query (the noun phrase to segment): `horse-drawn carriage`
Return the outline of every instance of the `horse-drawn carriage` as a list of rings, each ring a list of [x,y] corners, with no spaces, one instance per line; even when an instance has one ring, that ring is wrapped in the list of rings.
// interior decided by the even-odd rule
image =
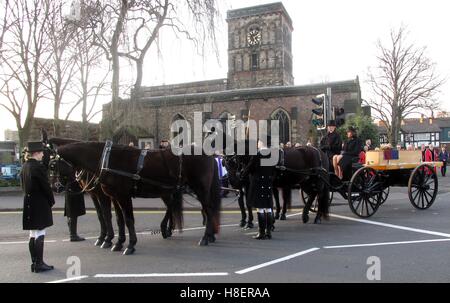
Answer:
[[[420,210],[430,209],[436,198],[438,190],[438,181],[436,168],[443,166],[441,162],[422,162],[422,156],[421,151],[401,151],[389,149],[390,150],[372,151],[366,152],[366,164],[353,164],[351,178],[346,180],[341,180],[335,175],[331,173],[328,185],[330,192],[330,196],[329,203],[331,203],[334,193],[339,193],[344,199],[348,201],[351,211],[356,215],[363,218],[368,218],[375,214],[379,207],[385,202],[389,195],[390,187],[407,187],[410,201],[414,207]],[[301,194],[303,202],[306,203],[307,199],[307,195],[302,189]],[[315,206],[311,208],[314,210]]]

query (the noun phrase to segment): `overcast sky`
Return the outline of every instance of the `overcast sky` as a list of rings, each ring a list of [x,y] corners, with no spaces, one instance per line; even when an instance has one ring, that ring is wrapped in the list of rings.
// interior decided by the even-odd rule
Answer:
[[[319,82],[355,79],[358,74],[360,78],[363,98],[369,98],[369,92],[364,84],[369,66],[375,65],[376,43],[378,39],[384,40],[388,38],[391,29],[406,25],[409,31],[409,41],[419,46],[427,46],[427,56],[437,63],[438,73],[449,80],[442,89],[439,99],[444,109],[450,111],[450,19],[447,15],[450,11],[450,2],[445,0],[383,0],[373,1],[351,0],[317,0],[313,1],[295,0],[282,0],[293,21],[294,26],[293,39],[293,52],[295,84],[299,85]],[[206,51],[206,57],[199,56],[191,44],[164,34],[159,42],[162,52],[159,56],[154,48],[146,63],[144,85],[153,85],[177,83],[220,78],[226,78],[227,68],[227,23],[223,20],[218,23],[219,47],[219,63],[213,51]],[[274,2],[275,1],[251,0],[242,1],[234,0],[221,1],[222,19],[226,18],[226,10]],[[1,108],[0,117],[0,140],[3,139],[4,128],[15,129],[14,120]],[[36,116],[52,118],[52,104],[43,102],[38,108]],[[130,78],[125,72],[124,83]]]

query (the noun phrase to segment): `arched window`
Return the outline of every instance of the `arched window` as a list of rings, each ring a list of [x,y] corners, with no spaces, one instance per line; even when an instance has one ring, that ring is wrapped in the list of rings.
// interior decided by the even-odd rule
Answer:
[[[278,120],[279,122],[279,139],[280,143],[286,143],[290,141],[290,119],[286,111],[280,109],[276,111],[271,116],[272,120]]]

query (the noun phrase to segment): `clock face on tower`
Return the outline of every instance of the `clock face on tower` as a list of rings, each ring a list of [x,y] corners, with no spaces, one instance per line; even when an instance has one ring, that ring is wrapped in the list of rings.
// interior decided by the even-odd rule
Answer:
[[[247,41],[250,46],[253,46],[258,45],[261,43],[262,35],[259,29],[252,29],[248,32],[247,37]]]

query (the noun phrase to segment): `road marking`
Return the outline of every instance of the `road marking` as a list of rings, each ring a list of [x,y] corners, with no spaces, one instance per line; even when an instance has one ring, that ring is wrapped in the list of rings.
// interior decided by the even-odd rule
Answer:
[[[332,246],[328,246],[322,247],[325,249],[330,249],[351,248],[366,247],[383,246],[394,245],[415,244],[425,243],[442,242],[449,242],[450,240],[450,239],[434,239],[430,240],[424,240],[412,241],[392,242],[376,243],[362,244],[348,245]]]
[[[439,232],[421,229],[407,227],[398,225],[390,224],[362,219],[358,219],[345,216],[330,214],[331,217],[357,222],[374,225],[386,227],[396,229],[414,232],[417,233],[427,234],[441,237],[450,238],[450,234]]]
[[[281,258],[258,265],[254,266],[235,272],[236,274],[240,274],[240,275],[266,267],[279,263],[304,255],[314,252],[320,249],[321,248],[312,248],[307,250],[300,252]]]
[[[61,280],[46,282],[50,284],[63,283],[74,281],[78,281],[84,279],[89,278],[89,276],[77,276],[79,277],[75,277]]]
[[[28,241],[19,241],[15,242],[0,242],[0,245],[12,245],[23,244],[27,244],[30,242]],[[56,240],[46,240],[45,243],[55,243],[58,241]]]
[[[223,272],[221,273],[161,273],[139,274],[98,274],[93,277],[96,278],[143,278],[164,277],[201,277],[222,276],[227,276],[230,274],[228,273]]]

